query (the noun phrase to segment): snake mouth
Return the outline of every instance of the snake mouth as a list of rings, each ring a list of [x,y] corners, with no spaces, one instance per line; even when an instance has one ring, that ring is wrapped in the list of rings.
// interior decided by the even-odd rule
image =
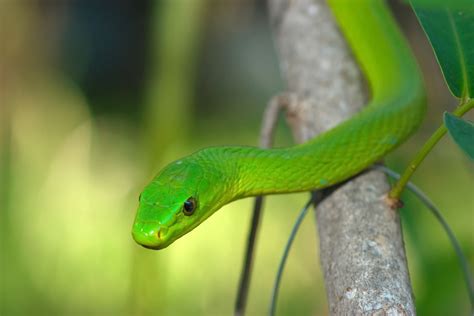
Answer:
[[[141,246],[147,249],[154,250],[159,250],[164,248],[168,246],[150,246],[142,244],[141,245]]]

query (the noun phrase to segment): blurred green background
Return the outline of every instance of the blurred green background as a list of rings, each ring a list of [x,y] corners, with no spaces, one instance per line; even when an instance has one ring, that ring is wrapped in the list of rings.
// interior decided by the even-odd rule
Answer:
[[[76,1],[0,0],[0,315],[228,315],[232,313],[243,256],[252,200],[234,201],[198,228],[168,248],[158,252],[147,250],[135,244],[130,234],[139,192],[159,168],[169,161],[205,146],[229,144],[257,145],[260,119],[266,102],[274,94],[284,89],[267,19],[265,2],[260,0]],[[468,315],[469,304],[458,262],[446,236],[432,216],[407,193],[403,221],[411,277],[419,315]],[[447,136],[436,148],[413,178],[439,206],[458,237],[473,267],[474,260],[474,168]],[[268,197],[260,233],[247,311],[250,316],[266,314],[278,262],[292,224],[307,194]],[[285,272],[277,311],[279,315],[324,315],[328,313],[318,255],[314,218],[308,215],[297,238]],[[419,133],[386,159],[390,166],[401,172],[413,154],[440,123],[443,110],[453,110],[456,101],[450,96],[426,39],[409,8],[394,0],[391,4],[423,68],[429,92],[429,113]],[[278,145],[291,145],[290,134],[282,123],[278,133]]]

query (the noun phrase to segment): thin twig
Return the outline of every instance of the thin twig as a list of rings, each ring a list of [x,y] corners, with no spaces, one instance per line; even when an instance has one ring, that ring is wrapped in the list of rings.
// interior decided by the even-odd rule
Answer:
[[[275,316],[277,298],[280,286],[281,279],[286,262],[288,255],[297,232],[309,208],[313,203],[314,199],[312,196],[300,212],[297,218],[290,234],[283,253],[278,269],[276,276],[275,282],[273,287],[270,306],[269,313],[270,316]]]
[[[462,249],[453,232],[447,222],[443,217],[440,211],[436,206],[423,191],[414,184],[412,182],[408,181],[406,185],[410,191],[414,193],[426,206],[432,213],[441,225],[445,231],[448,236],[455,251],[461,266],[466,284],[471,305],[471,309],[474,313],[474,286],[473,277],[469,268],[467,260],[463,253]],[[397,180],[401,177],[398,173],[387,167],[382,165],[375,165],[374,168],[382,171],[391,177]]]
[[[244,262],[244,266],[242,270],[236,302],[235,306],[234,315],[237,316],[241,316],[245,315],[245,311],[248,294],[251,272],[256,237],[259,225],[260,220],[263,201],[263,196],[255,197],[254,204],[252,215],[251,224],[248,236],[246,251]]]

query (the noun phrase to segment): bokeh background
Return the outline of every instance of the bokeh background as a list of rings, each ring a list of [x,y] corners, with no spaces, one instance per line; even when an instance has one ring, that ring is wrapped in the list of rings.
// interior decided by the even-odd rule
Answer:
[[[140,191],[160,167],[174,159],[205,146],[229,144],[256,145],[263,108],[271,96],[284,88],[267,18],[265,2],[260,0],[171,0],[163,1],[21,0],[0,0],[0,315],[228,315],[232,313],[250,218],[251,199],[235,202],[225,207],[198,228],[168,248],[158,252],[145,249],[133,243],[130,232]],[[447,238],[434,218],[407,193],[402,214],[409,265],[419,315],[469,315],[469,302],[457,260]],[[458,237],[472,267],[474,260],[474,172],[473,165],[446,136],[421,166],[414,179],[439,206]],[[261,315],[267,312],[272,286],[280,256],[297,213],[307,198],[306,193],[268,197],[260,233],[247,311],[249,315]],[[277,311],[279,315],[324,315],[328,313],[318,254],[314,218],[311,213],[305,220],[291,253],[283,281]],[[457,102],[449,94],[427,41],[408,7],[396,0],[391,5],[409,39],[424,72],[429,93],[429,111],[423,126],[413,138],[386,159],[390,167],[401,171],[415,152],[440,123],[443,111],[453,109]],[[278,132],[278,146],[291,144],[290,134],[282,122]]]

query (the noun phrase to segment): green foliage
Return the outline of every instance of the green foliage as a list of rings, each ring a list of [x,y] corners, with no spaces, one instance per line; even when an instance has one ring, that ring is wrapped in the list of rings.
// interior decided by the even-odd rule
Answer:
[[[441,1],[437,1],[438,5],[428,6],[426,4],[431,1],[423,0],[411,0],[412,6],[432,46],[442,70],[446,81],[453,95],[460,98],[466,98],[474,96],[474,1],[455,1],[444,6],[440,6]]]
[[[449,133],[454,140],[458,145],[470,158],[474,160],[474,125],[473,123],[455,116],[452,114],[446,112],[444,115],[444,121]]]

